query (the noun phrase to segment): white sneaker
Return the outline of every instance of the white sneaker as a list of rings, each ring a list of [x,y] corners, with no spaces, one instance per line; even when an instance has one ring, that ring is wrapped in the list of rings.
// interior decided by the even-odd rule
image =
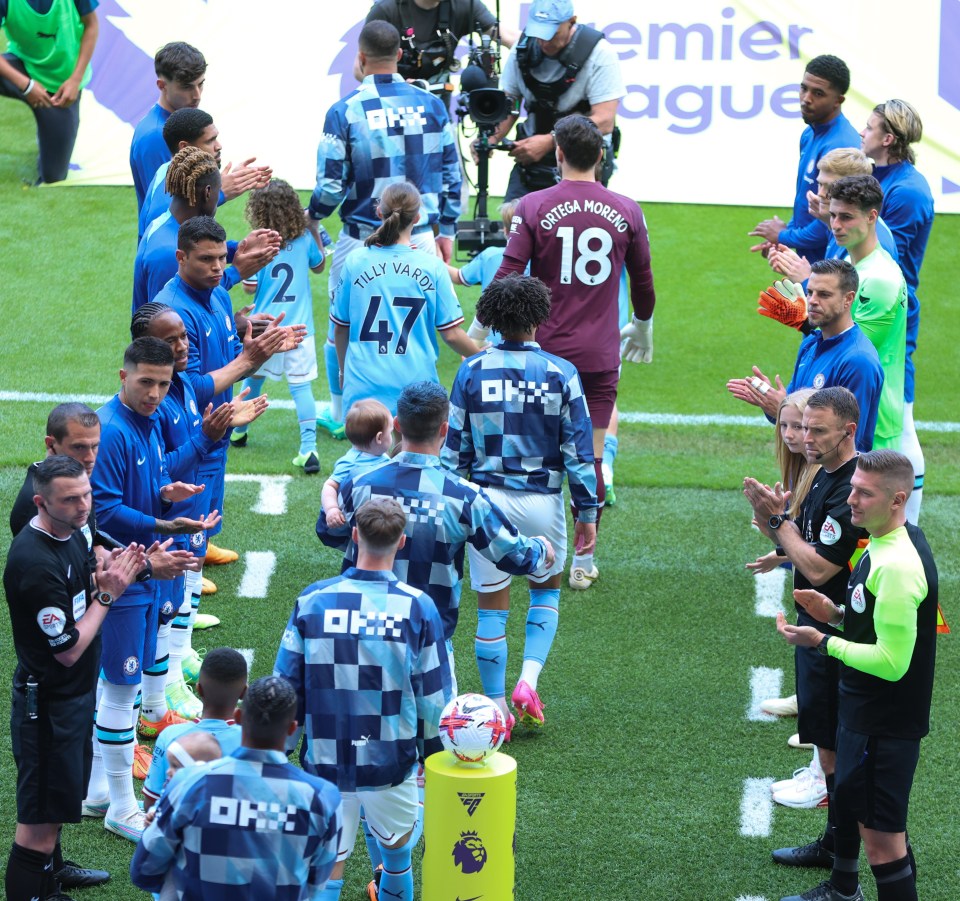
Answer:
[[[103,818],[109,807],[109,796],[101,800],[91,799],[84,799],[82,803],[82,817]]]
[[[774,793],[773,800],[780,805],[796,809],[807,808],[813,808],[825,805],[827,798],[827,788],[824,779],[816,777],[814,773],[808,768],[803,768],[795,777],[788,786]]]
[[[599,577],[599,573],[595,565],[590,571],[580,567],[572,567],[569,576],[569,587],[575,590],[588,590]]]
[[[790,717],[798,715],[797,695],[793,695],[785,698],[773,698],[762,701],[760,705],[760,710],[768,714],[781,717]]]
[[[795,733],[788,738],[787,742],[788,746],[795,749],[808,750],[812,750],[814,746],[812,743],[801,742],[798,733]]]
[[[134,843],[139,842],[145,827],[145,813],[138,809],[122,819],[114,819],[107,813],[104,821],[105,829]]]
[[[791,777],[774,782],[770,787],[771,793],[775,794],[789,788],[793,788],[795,785],[812,777],[817,778],[810,766],[807,766],[796,769]]]

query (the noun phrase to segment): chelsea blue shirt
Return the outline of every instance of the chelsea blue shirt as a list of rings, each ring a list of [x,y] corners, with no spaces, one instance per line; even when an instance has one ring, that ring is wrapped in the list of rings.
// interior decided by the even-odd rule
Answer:
[[[160,291],[170,279],[177,275],[179,267],[176,255],[180,224],[168,210],[150,223],[140,241],[135,259],[132,304],[132,313],[144,304],[157,299]],[[236,267],[228,266],[224,272],[221,284],[227,291],[241,280]],[[236,244],[228,241],[228,260],[232,259]]]
[[[135,128],[131,146],[129,160],[137,198],[138,215],[143,206],[148,187],[159,166],[171,160],[171,154],[163,138],[163,126],[172,113],[162,108],[158,101],[148,112]]]
[[[171,481],[166,469],[156,413],[148,417],[140,415],[122,403],[118,394],[97,411],[101,426],[101,443],[91,481],[98,527],[123,545],[135,542],[149,547],[157,537],[155,521],[171,508],[161,500],[160,489]],[[152,595],[156,585],[152,580],[144,583],[133,582],[123,596]]]
[[[165,286],[155,299],[172,307],[182,319],[189,338],[188,364],[183,377],[191,383],[195,393],[212,401],[215,408],[232,400],[233,386],[229,386],[219,393],[213,395],[213,379],[208,373],[221,369],[238,356],[242,350],[242,342],[237,334],[229,294],[221,285],[211,290],[193,288],[176,274]],[[229,432],[206,453],[206,459],[211,460],[219,454],[225,456]]]
[[[779,242],[795,249],[800,256],[806,256],[811,264],[823,258],[829,235],[829,229],[824,223],[810,215],[806,195],[809,190],[817,190],[818,161],[832,149],[851,147],[860,148],[861,142],[859,134],[841,112],[829,122],[805,127],[800,140],[800,156],[792,218],[778,236]]]
[[[798,389],[841,386],[851,391],[856,397],[861,412],[856,433],[856,446],[858,451],[865,452],[872,448],[878,408],[884,377],[878,354],[873,345],[855,323],[851,328],[831,338],[824,338],[819,328],[804,338],[800,345],[793,375],[787,389],[788,394]]]

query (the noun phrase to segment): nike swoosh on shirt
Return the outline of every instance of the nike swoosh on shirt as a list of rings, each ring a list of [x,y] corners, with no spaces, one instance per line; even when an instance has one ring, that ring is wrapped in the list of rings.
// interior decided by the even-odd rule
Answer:
[[[145,456],[137,459],[137,466],[141,465],[145,462],[146,458]]]
[[[179,412],[173,420],[173,424],[178,424],[180,420],[181,417]]]
[[[205,336],[209,337],[212,331],[212,327],[211,327],[205,330]]]

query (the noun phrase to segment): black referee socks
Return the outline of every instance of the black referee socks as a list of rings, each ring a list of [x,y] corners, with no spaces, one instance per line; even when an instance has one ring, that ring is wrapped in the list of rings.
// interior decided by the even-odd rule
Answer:
[[[45,899],[56,890],[52,872],[52,856],[27,848],[12,843],[5,879],[5,890],[8,901],[31,901],[36,898]]]

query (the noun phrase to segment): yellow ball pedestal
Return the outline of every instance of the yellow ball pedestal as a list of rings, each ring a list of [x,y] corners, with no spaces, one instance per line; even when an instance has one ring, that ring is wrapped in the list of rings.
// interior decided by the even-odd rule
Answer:
[[[422,901],[451,901],[455,899],[482,898],[486,901],[513,901],[515,872],[514,845],[516,821],[516,760],[502,753],[494,753],[482,767],[461,764],[447,751],[432,754],[425,762],[424,851],[422,874]]]

